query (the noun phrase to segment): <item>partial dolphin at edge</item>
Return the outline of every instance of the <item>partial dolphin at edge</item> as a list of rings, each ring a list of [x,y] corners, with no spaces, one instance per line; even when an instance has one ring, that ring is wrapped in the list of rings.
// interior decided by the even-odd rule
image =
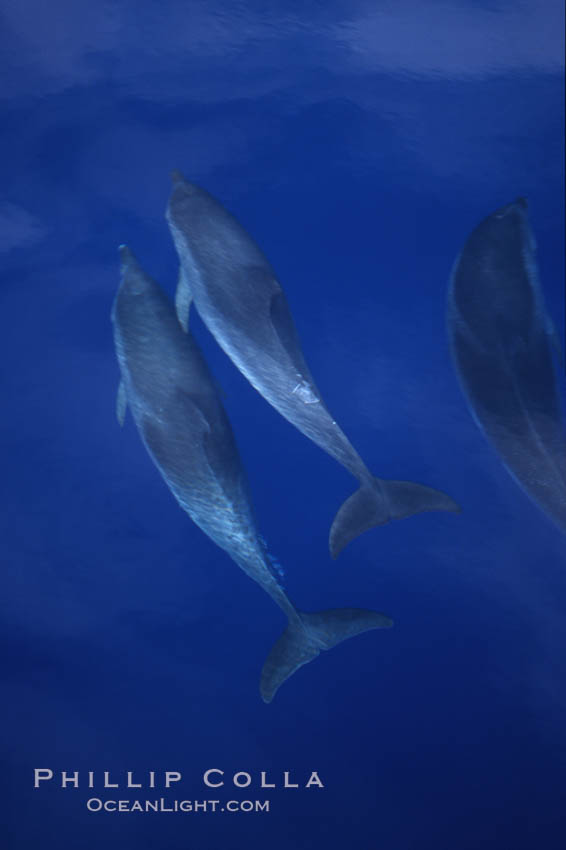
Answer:
[[[558,379],[558,362],[563,359],[558,336],[547,311],[537,269],[535,240],[529,224],[526,199],[520,198],[484,218],[469,235],[454,265],[448,290],[447,327],[455,370],[474,419],[498,453],[509,473],[534,502],[566,533],[566,433],[563,398]]]
[[[289,307],[273,269],[257,245],[234,217],[205,190],[185,180],[176,170],[172,173],[173,187],[166,215],[181,264],[176,303],[180,323],[186,328],[190,304],[193,300],[202,319],[225,352],[254,387],[278,412],[315,443],[339,462],[359,481],[360,488],[346,500],[337,513],[329,533],[329,546],[332,557],[336,558],[347,544],[363,532],[390,521],[429,511],[459,512],[459,506],[443,492],[413,482],[384,480],[371,474],[326,407],[305,361]]]
[[[121,376],[117,407],[118,420],[122,423],[128,405],[147,451],[177,501],[199,527],[251,578],[259,584],[288,617],[288,626],[271,650],[261,673],[260,692],[264,701],[269,704],[282,683],[300,667],[347,638],[369,630],[390,627],[393,621],[384,614],[366,609],[347,608],[308,613],[297,610],[279,583],[263,542],[257,532],[246,479],[230,424],[222,404],[216,383],[199,348],[190,333],[185,333],[178,322],[173,305],[155,281],[144,272],[128,247],[121,246],[121,282],[112,310],[115,345]]]

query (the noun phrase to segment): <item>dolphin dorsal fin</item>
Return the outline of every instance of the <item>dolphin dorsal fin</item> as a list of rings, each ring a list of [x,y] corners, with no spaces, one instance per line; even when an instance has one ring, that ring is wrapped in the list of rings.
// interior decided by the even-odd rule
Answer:
[[[127,406],[127,400],[125,386],[123,380],[120,381],[117,394],[116,405],[116,415],[118,421],[121,427],[124,422]]]
[[[192,294],[188,280],[182,266],[180,266],[179,270],[177,287],[175,297],[175,303],[177,316],[179,321],[185,332],[188,332],[189,313],[192,300]]]

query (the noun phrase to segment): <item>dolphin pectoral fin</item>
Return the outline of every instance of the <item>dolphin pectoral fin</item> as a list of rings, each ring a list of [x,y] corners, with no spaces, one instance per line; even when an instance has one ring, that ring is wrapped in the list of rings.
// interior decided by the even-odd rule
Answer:
[[[117,420],[122,427],[124,422],[127,406],[127,400],[125,387],[124,383],[121,379],[120,381],[117,394],[116,405],[116,412]]]
[[[298,378],[298,382],[293,392],[298,392],[299,397],[306,403],[320,402],[320,396],[303,355],[297,331],[284,294],[278,284],[276,289],[272,292],[269,307],[271,324],[280,344],[294,367]]]
[[[300,667],[317,657],[321,650],[330,649],[349,637],[374,629],[392,627],[393,621],[384,614],[366,609],[343,608],[311,613],[299,613],[300,620],[291,621],[272,649],[263,667],[260,684],[260,693],[265,703],[271,702],[279,687]]]
[[[187,276],[182,267],[179,270],[178,280],[175,297],[175,306],[178,319],[186,333],[188,330],[188,325],[190,308],[192,301],[192,294]]]
[[[345,501],[337,513],[330,530],[329,543],[331,558],[336,559],[345,546],[359,535],[377,526],[383,525],[394,519],[401,519],[422,512],[442,511],[459,512],[460,508],[449,496],[440,491],[413,482],[403,481],[390,481],[374,478],[373,481],[364,482],[356,492]]]

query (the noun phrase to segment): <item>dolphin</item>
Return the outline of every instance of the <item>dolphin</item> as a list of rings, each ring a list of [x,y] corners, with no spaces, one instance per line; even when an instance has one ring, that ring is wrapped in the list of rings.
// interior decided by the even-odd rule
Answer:
[[[179,504],[199,527],[252,579],[258,583],[288,617],[288,626],[269,654],[261,673],[260,692],[266,704],[271,701],[279,687],[296,669],[347,638],[372,629],[391,627],[393,621],[384,614],[370,610],[348,608],[309,613],[299,611],[288,598],[277,577],[277,572],[256,529],[246,478],[229,421],[220,399],[219,391],[202,354],[191,334],[180,328],[173,305],[155,281],[144,272],[129,249],[121,246],[121,282],[112,310],[115,347],[121,375],[117,406],[117,417],[122,424],[128,405],[147,451]]]
[[[558,336],[546,309],[537,269],[535,240],[529,225],[526,199],[520,198],[488,216],[473,230],[455,264],[451,276],[448,295],[447,323],[453,361],[463,391],[476,422],[497,451],[513,478],[562,531],[566,533],[566,431],[556,362],[561,356]]]
[[[183,327],[187,328],[189,307],[193,300],[202,319],[225,352],[258,392],[284,417],[321,448],[337,460],[359,481],[360,487],[340,508],[330,529],[329,542],[331,556],[335,559],[350,541],[371,528],[424,511],[459,511],[458,505],[444,493],[413,482],[382,480],[371,474],[326,407],[303,356],[299,340],[285,296],[270,264],[255,243],[235,218],[205,190],[185,180],[178,171],[172,173],[173,187],[166,215],[180,260],[180,273],[176,296],[177,313]]]

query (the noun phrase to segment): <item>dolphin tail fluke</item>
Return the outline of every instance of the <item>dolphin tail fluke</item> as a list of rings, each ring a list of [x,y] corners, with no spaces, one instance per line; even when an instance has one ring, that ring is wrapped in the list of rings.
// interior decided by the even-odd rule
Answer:
[[[348,638],[372,629],[392,627],[393,620],[381,613],[365,609],[341,608],[312,613],[299,613],[297,620],[291,620],[288,626],[273,647],[263,667],[260,684],[260,693],[265,703],[271,702],[279,687],[300,667],[318,656],[321,650],[329,649]]]
[[[330,531],[329,546],[332,558],[336,558],[348,543],[364,532],[395,519],[401,519],[421,512],[442,511],[459,512],[460,508],[449,496],[442,492],[413,482],[375,479],[363,483],[358,490],[343,503],[335,517]]]

